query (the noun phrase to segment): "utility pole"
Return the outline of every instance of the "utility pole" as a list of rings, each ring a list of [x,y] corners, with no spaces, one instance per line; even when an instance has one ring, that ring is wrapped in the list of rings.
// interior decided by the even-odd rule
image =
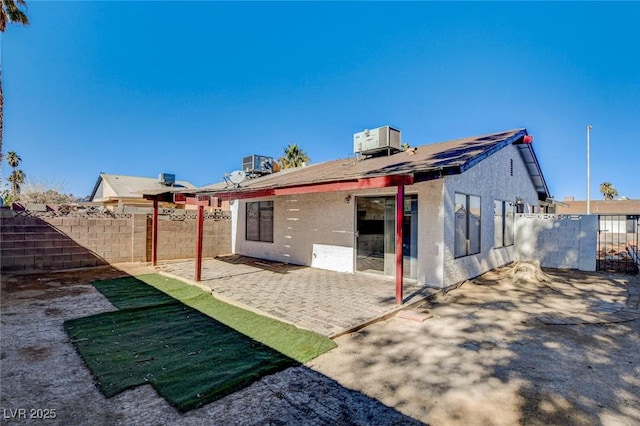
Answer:
[[[587,187],[586,202],[587,214],[590,214],[590,130],[592,129],[592,125],[587,125],[586,129],[587,131],[587,140],[586,138],[587,144]]]

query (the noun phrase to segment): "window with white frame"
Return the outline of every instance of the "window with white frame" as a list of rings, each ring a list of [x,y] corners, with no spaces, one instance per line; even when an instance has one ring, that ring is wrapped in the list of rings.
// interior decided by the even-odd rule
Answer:
[[[455,196],[455,205],[454,209],[455,215],[455,226],[454,257],[460,257],[480,253],[481,249],[481,198],[478,196],[456,193]]]
[[[273,242],[273,221],[274,217],[273,210],[273,201],[261,201],[259,202],[250,202],[246,203],[246,240],[252,241],[269,242]]]
[[[510,246],[514,244],[514,230],[515,208],[515,203],[507,201],[494,200],[494,248]]]

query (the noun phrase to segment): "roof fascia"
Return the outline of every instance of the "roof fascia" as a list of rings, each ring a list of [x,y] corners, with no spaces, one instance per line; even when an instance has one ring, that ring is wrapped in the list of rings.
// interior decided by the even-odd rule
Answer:
[[[271,196],[294,195],[343,191],[348,191],[396,186],[403,185],[410,185],[414,183],[413,175],[388,175],[386,176],[380,176],[355,179],[347,181],[335,181],[311,184],[293,185],[285,187],[258,189],[253,190],[249,189],[239,189],[235,191],[208,191],[206,194],[224,199],[242,199],[257,198]]]
[[[91,194],[89,198],[91,200],[93,200],[101,182],[103,179],[103,175],[104,174],[100,173],[98,178],[95,184]]]
[[[236,191],[220,192],[207,192],[207,196],[208,195],[220,198],[226,200],[234,200],[266,197],[275,195],[275,190],[272,188],[268,188],[266,189],[261,189],[241,191],[241,190]]]
[[[545,201],[550,197],[550,193],[545,179],[543,174],[538,160],[532,145],[530,144],[517,144],[522,158],[526,163],[526,160],[522,151],[528,149],[529,152],[533,160],[533,163],[536,168],[540,179],[542,184],[542,191],[538,190],[537,186],[533,180],[533,175],[529,173],[533,183],[537,190],[538,194],[539,200]]]
[[[346,181],[339,181],[323,183],[293,186],[275,189],[275,195],[296,195],[312,193],[347,191],[380,188],[403,185],[410,185],[414,183],[414,179],[412,175],[389,175],[367,178],[361,178],[356,180]]]
[[[486,151],[473,158],[462,165],[445,167],[430,171],[415,173],[415,183],[420,182],[439,179],[445,177],[443,176],[460,174],[507,146],[511,144],[517,145],[522,158],[525,162],[526,160],[522,151],[528,149],[533,159],[533,163],[537,170],[537,175],[540,179],[542,188],[537,184],[533,182],[534,176],[529,172],[532,182],[536,188],[540,200],[544,201],[551,196],[550,194],[539,163],[532,146],[530,143],[525,144],[521,142],[528,133],[526,129],[522,129],[512,136],[498,143]]]
[[[478,155],[474,157],[459,167],[460,170],[459,173],[462,173],[474,166],[483,160],[494,154],[505,147],[509,145],[514,144],[520,139],[527,135],[526,129],[522,129],[515,134],[508,138],[494,145],[490,148]]]

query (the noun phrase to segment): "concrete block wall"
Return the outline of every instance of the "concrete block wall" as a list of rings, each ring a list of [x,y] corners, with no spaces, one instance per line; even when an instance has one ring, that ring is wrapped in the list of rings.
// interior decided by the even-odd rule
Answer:
[[[195,258],[196,252],[196,221],[191,219],[177,220],[164,220],[160,219],[158,223],[158,260],[174,260]],[[212,257],[231,253],[231,220],[211,220],[205,219],[203,233],[203,257]],[[149,237],[149,254],[151,251],[150,247],[151,241],[151,237]],[[148,223],[149,230],[151,230],[151,222]]]
[[[98,216],[69,216],[39,217],[35,215],[18,215],[10,210],[2,210],[0,217],[0,268],[3,272],[20,271],[59,270],[131,262],[147,262],[151,260],[152,221],[145,213],[128,215],[120,217]],[[196,231],[195,219],[190,218],[176,221],[161,216],[158,226],[158,260],[186,259],[195,257]],[[231,221],[227,219],[205,219],[203,242],[203,256],[208,257],[231,253]]]
[[[64,230],[58,229],[55,225],[36,217],[2,217],[0,225],[0,266],[2,271],[20,271],[55,270],[96,266],[108,264],[108,261],[98,254],[93,252],[82,244],[88,240],[88,230],[73,219],[66,219],[67,223],[63,225],[63,218],[55,218],[54,223],[59,223]],[[84,234],[83,242],[77,242],[64,231]],[[104,234],[104,225],[101,232]]]
[[[529,261],[539,261],[542,267],[570,269],[578,269],[584,271],[596,271],[597,232],[598,228],[598,215],[590,215],[571,216],[540,214],[522,214],[516,216],[516,239],[515,243],[516,251],[516,260]]]
[[[152,223],[151,219],[148,219],[146,214],[143,213],[131,214],[132,227],[131,238],[132,249],[130,262],[146,262],[150,260],[152,232]]]
[[[131,262],[132,256],[132,235],[133,227],[131,218],[85,218],[73,217],[67,218],[56,217],[41,219],[62,234],[67,236],[69,240],[107,262],[114,263]]]

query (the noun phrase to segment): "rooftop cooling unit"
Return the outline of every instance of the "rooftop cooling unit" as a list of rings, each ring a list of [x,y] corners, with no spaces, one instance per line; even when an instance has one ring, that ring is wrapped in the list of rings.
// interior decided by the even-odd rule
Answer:
[[[163,185],[169,186],[173,186],[175,183],[175,175],[173,174],[164,173],[160,173],[158,179],[159,183]]]
[[[360,153],[364,155],[372,155],[385,152],[389,154],[400,150],[401,142],[401,133],[399,130],[387,125],[379,128],[364,131],[353,134],[354,149],[354,153]]]
[[[274,158],[260,155],[251,155],[249,156],[243,157],[242,166],[242,171],[250,175],[256,175],[269,174],[273,172],[273,159]]]

